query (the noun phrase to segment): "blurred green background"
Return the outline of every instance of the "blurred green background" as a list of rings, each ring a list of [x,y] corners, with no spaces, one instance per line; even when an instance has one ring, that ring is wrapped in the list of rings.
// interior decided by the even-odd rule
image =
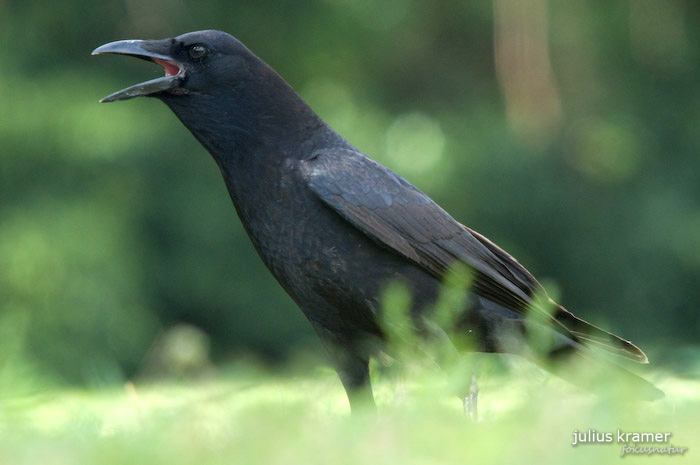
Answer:
[[[158,66],[121,57],[90,57],[91,50],[105,42],[128,38],[163,38],[198,29],[219,29],[232,33],[286,78],[323,118],[361,150],[394,169],[428,193],[457,219],[487,236],[518,258],[578,315],[626,337],[649,351],[654,365],[686,373],[700,332],[700,33],[700,6],[691,0],[659,0],[550,2],[544,1],[297,0],[248,2],[163,0],[26,2],[0,0],[0,353],[0,369],[17,381],[29,375],[56,382],[87,385],[120,382],[151,370],[173,330],[193,347],[177,343],[183,359],[204,360],[208,346],[215,364],[247,356],[273,361],[284,360],[300,350],[319,350],[310,326],[259,261],[235,214],[216,165],[163,104],[149,98],[102,106],[97,100],[115,90],[163,74]]]

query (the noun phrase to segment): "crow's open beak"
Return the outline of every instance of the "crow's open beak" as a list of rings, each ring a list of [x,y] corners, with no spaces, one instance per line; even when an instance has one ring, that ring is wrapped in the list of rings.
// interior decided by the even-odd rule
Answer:
[[[164,77],[151,80],[134,85],[109,95],[99,101],[102,102],[109,102],[129,99],[134,97],[151,95],[156,93],[173,89],[178,87],[185,77],[185,69],[168,55],[171,43],[169,39],[163,40],[125,40],[108,43],[93,50],[92,55],[107,54],[119,54],[132,56],[154,62],[162,66],[166,73]]]

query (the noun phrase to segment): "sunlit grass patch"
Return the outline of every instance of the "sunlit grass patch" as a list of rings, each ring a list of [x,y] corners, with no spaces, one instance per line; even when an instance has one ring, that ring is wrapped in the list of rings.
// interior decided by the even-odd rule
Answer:
[[[700,410],[700,381],[660,376],[655,380],[667,393],[666,399],[653,403],[617,404],[583,392],[525,363],[515,362],[510,373],[495,370],[481,375],[480,422],[470,422],[462,413],[460,400],[447,394],[440,376],[405,378],[377,376],[375,382],[379,409],[377,413],[367,412],[351,415],[341,386],[333,372],[325,369],[303,374],[281,374],[235,367],[211,379],[194,383],[127,384],[121,388],[98,390],[51,390],[10,417],[4,415],[6,398],[2,402],[0,434],[0,464],[145,463],[149,464],[212,463],[320,463],[386,463],[390,464],[463,463],[609,463],[618,459],[622,445],[615,443],[571,445],[574,430],[608,432],[672,432],[669,443],[690,448],[683,456],[692,464],[700,428],[697,421]],[[657,455],[650,457],[629,456],[626,460],[660,463],[679,458]]]

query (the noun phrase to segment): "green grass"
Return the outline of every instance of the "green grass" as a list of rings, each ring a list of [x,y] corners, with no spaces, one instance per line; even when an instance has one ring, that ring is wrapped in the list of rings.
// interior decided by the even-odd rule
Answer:
[[[448,394],[445,378],[430,371],[397,376],[375,373],[379,412],[350,415],[342,388],[331,370],[323,369],[302,375],[276,374],[239,366],[201,381],[140,384],[97,390],[55,390],[7,395],[0,402],[0,465],[40,464],[282,464],[478,464],[521,463],[526,464],[613,463],[620,459],[622,444],[613,443],[571,445],[574,430],[606,432],[671,432],[669,444],[689,448],[683,455],[626,456],[625,463],[698,463],[700,438],[700,381],[647,373],[667,393],[664,399],[654,403],[621,404],[585,393],[523,362],[515,362],[510,374],[487,369],[480,379],[480,422],[472,423],[463,416],[460,401]]]

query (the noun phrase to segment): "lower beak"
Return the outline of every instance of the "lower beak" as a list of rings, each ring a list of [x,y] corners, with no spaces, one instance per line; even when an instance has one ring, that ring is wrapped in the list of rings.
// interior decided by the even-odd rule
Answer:
[[[125,40],[108,43],[93,50],[92,55],[107,54],[118,54],[132,56],[154,62],[165,68],[166,76],[137,84],[111,94],[100,100],[100,102],[109,102],[128,99],[140,96],[147,96],[170,90],[179,87],[185,76],[185,69],[167,54],[172,43],[169,39],[163,40]]]

